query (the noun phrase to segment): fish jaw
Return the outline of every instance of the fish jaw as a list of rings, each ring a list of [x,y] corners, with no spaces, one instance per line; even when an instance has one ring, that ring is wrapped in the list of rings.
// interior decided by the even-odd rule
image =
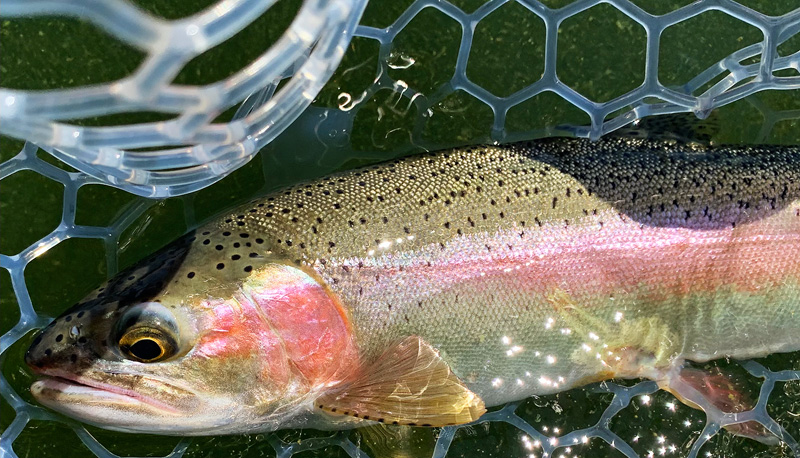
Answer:
[[[115,384],[105,383],[84,375],[77,375],[64,371],[52,370],[36,371],[44,377],[32,384],[30,391],[38,402],[61,413],[88,423],[110,429],[129,432],[152,431],[155,425],[163,425],[165,430],[170,426],[163,421],[170,418],[177,418],[185,415],[184,409],[192,404],[191,400],[183,399],[180,408],[174,405],[144,394],[140,391],[127,389]],[[175,388],[151,379],[147,381],[159,388],[175,391]]]

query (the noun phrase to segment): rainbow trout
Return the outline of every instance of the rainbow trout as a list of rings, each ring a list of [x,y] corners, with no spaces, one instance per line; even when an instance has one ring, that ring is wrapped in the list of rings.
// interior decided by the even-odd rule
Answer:
[[[108,429],[185,435],[251,432],[293,427],[345,428],[374,423],[441,426],[476,421],[487,407],[617,377],[653,379],[687,403],[719,415],[751,408],[722,374],[705,373],[686,365],[724,357],[744,359],[800,349],[800,150],[796,147],[703,147],[655,140],[608,138],[594,143],[579,139],[556,139],[503,146],[468,147],[405,158],[292,186],[235,209],[116,276],[50,324],[31,344],[25,360],[42,378],[30,388],[42,405]],[[733,425],[734,432],[768,441],[755,422]]]

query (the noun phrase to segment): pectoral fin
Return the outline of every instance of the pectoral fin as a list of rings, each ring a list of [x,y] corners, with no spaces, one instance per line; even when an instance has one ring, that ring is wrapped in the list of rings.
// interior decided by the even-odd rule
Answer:
[[[318,408],[334,414],[347,415],[383,423],[417,426],[442,426],[467,423],[476,420],[486,411],[483,401],[465,386],[442,359],[436,350],[418,336],[410,336],[389,348],[374,362],[362,368],[352,379],[342,383],[341,387],[319,397],[315,403]]]

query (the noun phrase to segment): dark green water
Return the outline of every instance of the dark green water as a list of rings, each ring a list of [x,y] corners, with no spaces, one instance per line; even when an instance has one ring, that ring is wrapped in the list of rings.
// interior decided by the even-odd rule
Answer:
[[[244,167],[213,186],[189,196],[152,202],[98,184],[81,188],[77,196],[77,224],[111,226],[139,205],[148,208],[124,231],[111,257],[120,269],[131,264],[230,205],[281,186],[339,170],[420,150],[419,141],[444,145],[471,144],[488,141],[492,118],[491,109],[462,90],[451,94],[432,107],[421,130],[414,128],[423,114],[387,88],[365,100],[345,141],[302,124],[280,138]],[[4,19],[0,31],[0,76],[4,87],[26,89],[69,87],[115,80],[130,73],[144,58],[140,52],[114,40],[96,28],[71,18]],[[565,21],[559,33],[558,75],[565,83],[596,101],[606,101],[638,86],[644,75],[644,31],[639,25],[608,5],[600,5]],[[510,2],[478,24],[466,76],[495,95],[506,96],[537,80],[542,72],[544,24],[517,3]],[[70,239],[59,244],[27,266],[25,277],[33,305],[41,315],[56,316],[111,274],[102,240]],[[664,84],[680,84],[734,50],[761,39],[760,31],[721,12],[709,12],[668,29],[663,36],[659,77]],[[426,95],[436,91],[453,75],[461,32],[459,25],[435,9],[425,9],[396,37],[392,59],[414,59],[414,66],[390,68],[391,77]],[[0,195],[0,252],[12,256],[57,227],[63,203],[63,185],[25,170],[2,180]],[[722,143],[766,143],[800,144],[800,121],[795,118],[771,124],[771,115],[800,109],[800,90],[761,93],[717,110],[715,141]],[[664,406],[675,399],[658,392],[646,406],[639,398],[614,418],[610,427],[643,456],[659,447],[660,434],[680,452],[699,432],[704,416],[679,404],[675,413]],[[278,37],[298,7],[298,1],[281,1],[275,9],[223,45],[193,60],[176,79],[182,84],[202,84],[224,78],[251,61]],[[561,432],[593,425],[611,400],[611,395],[576,390],[560,395],[524,401],[516,413],[539,430],[558,428]],[[342,92],[357,97],[376,77],[378,44],[374,41],[357,37],[350,46],[340,68],[313,104],[319,108],[338,108]],[[286,431],[273,434],[193,439],[185,457],[274,456],[273,444],[309,443],[310,438],[331,434],[313,431]],[[539,452],[526,449],[521,430],[507,423],[493,422],[459,430],[448,457],[516,456]],[[34,419],[13,443],[19,457],[91,457],[68,424]],[[586,124],[588,116],[556,95],[544,93],[510,110],[505,126],[511,131],[525,131],[565,123]],[[89,427],[89,431],[112,452],[124,456],[163,456],[170,452],[180,439],[112,433]],[[800,382],[785,382],[775,389],[770,412],[796,437],[800,437]],[[27,336],[5,351],[1,369],[15,391],[32,404],[27,388],[33,379],[21,358],[32,336]],[[770,457],[782,452],[722,433],[705,448],[715,456]],[[361,23],[381,27],[390,24],[411,2],[382,0],[371,3]],[[0,334],[12,328],[19,316],[7,271],[0,272]],[[141,0],[137,3],[154,14],[174,19],[196,11],[213,2],[158,2]],[[405,430],[402,442],[411,456],[431,456],[437,430]],[[85,125],[120,124],[164,118],[154,113],[139,113],[79,121]],[[793,0],[740,1],[767,14],[782,14],[796,7]],[[573,450],[575,456],[623,456],[596,438],[589,445]],[[763,364],[772,369],[800,369],[800,354],[770,356]],[[634,4],[660,15],[690,1],[635,0]],[[0,141],[0,159],[7,160],[18,152],[23,143],[3,137]],[[369,452],[373,452],[369,430],[342,433]],[[6,430],[16,415],[5,400],[0,401],[0,430]],[[297,454],[301,456],[347,456],[341,447],[333,446]],[[800,50],[800,34],[778,48],[783,55]],[[452,3],[470,12],[482,1],[464,0]],[[568,0],[542,2],[551,7],[564,6]]]

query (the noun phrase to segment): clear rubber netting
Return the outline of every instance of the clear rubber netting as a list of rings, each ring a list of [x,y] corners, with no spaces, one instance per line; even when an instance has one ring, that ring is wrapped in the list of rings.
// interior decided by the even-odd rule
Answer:
[[[293,13],[282,46],[284,67],[265,66],[265,53],[220,80],[174,84],[193,57],[235,38],[249,24],[271,14],[273,2],[231,1],[172,22],[112,0],[93,10],[80,0],[57,2],[8,0],[0,11],[3,16],[68,14],[90,21],[118,40],[146,52],[131,75],[105,83],[66,88],[8,88],[5,66],[0,97],[0,132],[29,142],[2,141],[0,206],[0,294],[2,298],[0,456],[170,456],[380,456],[385,450],[370,431],[321,432],[298,430],[259,435],[187,439],[117,434],[78,424],[34,404],[27,390],[33,378],[21,361],[35,331],[101,281],[234,201],[306,177],[411,151],[487,141],[502,141],[565,134],[595,138],[643,116],[688,111],[704,116],[717,106],[726,141],[800,143],[800,9],[791,1],[559,1],[439,1],[377,2],[369,4],[338,69],[324,88],[349,37],[346,11],[361,8],[349,2],[306,2]],[[601,384],[556,395],[528,399],[496,409],[469,427],[400,430],[394,446],[409,456],[516,456],[551,457],[718,456],[749,457],[800,456],[800,356],[797,352],[756,361],[717,363],[749,381],[758,401],[754,411],[737,416],[709,416],[685,406],[650,382]],[[754,418],[785,439],[780,447],[770,447],[720,431],[721,425]],[[107,182],[142,196],[182,196],[157,202],[112,190]],[[220,184],[186,195],[230,174]],[[273,141],[255,161],[250,160],[264,144]],[[327,6],[340,16],[321,14]]]

